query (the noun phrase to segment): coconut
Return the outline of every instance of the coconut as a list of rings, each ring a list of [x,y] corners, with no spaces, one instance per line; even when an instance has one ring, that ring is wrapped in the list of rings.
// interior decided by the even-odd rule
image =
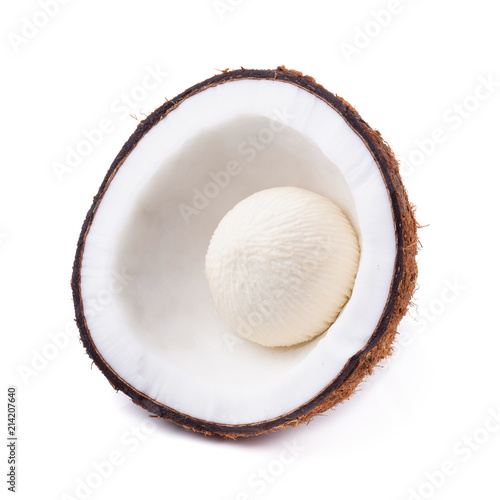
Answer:
[[[299,72],[280,67],[275,70],[240,70],[224,72],[196,85],[166,103],[141,122],[110,167],[83,224],[73,268],[72,285],[77,322],[86,351],[111,384],[154,415],[174,422],[189,430],[231,438],[256,435],[303,423],[347,399],[381,359],[390,355],[397,328],[408,307],[416,284],[417,224],[404,187],[395,156],[378,132],[369,127],[349,104]],[[331,201],[342,212],[356,236],[359,260],[353,246],[350,251],[356,261],[355,278],[339,303],[333,300],[336,290],[323,285],[310,295],[312,302],[298,302],[297,310],[307,325],[297,343],[289,324],[282,323],[278,334],[291,339],[287,347],[270,347],[241,336],[212,292],[205,271],[210,241],[224,217],[241,202],[254,194],[278,188],[297,188]],[[258,273],[251,280],[252,286],[281,293],[282,301],[273,301],[273,314],[280,315],[291,291],[272,272]],[[339,268],[320,265],[301,275],[300,289],[339,276]],[[244,302],[246,314],[254,312],[265,319],[255,330],[257,338],[274,322],[261,312],[267,308],[261,292]],[[306,245],[301,262],[310,262],[306,242],[329,227],[318,223],[317,233],[298,223],[293,245]],[[330,304],[319,320],[310,312],[320,303]],[[287,221],[294,221],[292,202],[280,216]],[[212,269],[224,250],[224,244],[212,256]],[[224,290],[224,280],[235,276],[230,270],[215,288]],[[272,244],[267,255],[279,255],[280,245]],[[287,264],[278,267],[287,276]],[[220,240],[232,244],[229,236]]]

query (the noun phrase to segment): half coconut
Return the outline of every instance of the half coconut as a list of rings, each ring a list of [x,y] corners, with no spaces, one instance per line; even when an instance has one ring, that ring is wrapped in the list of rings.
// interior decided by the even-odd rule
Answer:
[[[86,217],[79,240],[73,269],[72,286],[77,321],[86,351],[116,390],[121,390],[149,412],[194,431],[231,438],[256,435],[303,423],[348,398],[381,359],[391,354],[397,327],[407,309],[416,284],[417,225],[400,176],[395,156],[376,130],[371,129],[350,105],[315,82],[311,77],[280,67],[275,70],[241,70],[225,72],[196,85],[166,103],[141,122],[111,166]],[[280,187],[295,187],[320,195],[338,205],[356,233],[360,251],[356,277],[350,296],[331,326],[310,340],[286,347],[266,347],[242,336],[226,322],[216,308],[205,274],[205,260],[211,237],[224,216],[241,201],[258,192]],[[255,301],[256,312],[262,305]]]

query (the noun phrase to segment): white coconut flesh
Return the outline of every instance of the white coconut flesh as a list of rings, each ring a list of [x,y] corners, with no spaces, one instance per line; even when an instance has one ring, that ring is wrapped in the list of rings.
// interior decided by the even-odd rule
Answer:
[[[200,92],[187,99],[148,132],[125,159],[105,193],[87,235],[81,269],[81,293],[86,322],[97,350],[119,377],[152,400],[192,417],[223,424],[247,424],[272,419],[297,409],[324,389],[340,372],[350,357],[364,347],[378,324],[389,294],[396,253],[395,232],[390,200],[382,177],[369,149],[337,112],[317,97],[293,85],[277,81],[248,79],[225,83]],[[351,296],[332,325],[315,339],[289,347],[266,347],[240,337],[216,309],[205,273],[205,260],[210,240],[221,219],[239,202],[262,190],[289,186],[301,188],[331,200],[341,209],[356,232],[360,248],[359,264]]]
[[[289,346],[310,340],[327,329],[335,320],[351,294],[357,272],[359,257],[359,246],[356,234],[349,221],[337,205],[323,196],[295,187],[278,187],[257,192],[239,203],[225,215],[212,236],[206,258],[206,271],[209,287],[218,310],[227,323],[242,337],[268,347]]]

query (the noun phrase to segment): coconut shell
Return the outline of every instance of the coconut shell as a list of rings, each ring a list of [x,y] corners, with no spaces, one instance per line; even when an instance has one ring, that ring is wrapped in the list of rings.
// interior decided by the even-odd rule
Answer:
[[[398,163],[393,152],[377,130],[372,129],[344,99],[329,92],[312,78],[281,66],[274,70],[255,70],[243,69],[232,71],[225,71],[190,88],[171,100],[166,102],[140,123],[112,163],[85,219],[78,242],[71,283],[77,322],[84,347],[89,355],[114,388],[126,394],[137,404],[156,416],[173,422],[187,429],[209,435],[217,435],[232,439],[258,435],[309,422],[313,417],[330,409],[349,398],[359,385],[381,360],[391,355],[398,325],[407,311],[416,286],[417,274],[416,256],[418,248],[417,225],[414,214],[414,208],[410,203],[400,175]],[[210,87],[240,79],[259,79],[276,80],[295,85],[318,97],[339,113],[355,133],[361,138],[374,157],[385,183],[392,207],[397,247],[395,265],[389,295],[378,325],[364,348],[351,357],[334,380],[312,399],[293,411],[270,420],[243,425],[225,425],[195,418],[163,405],[132,387],[115,372],[97,350],[86,322],[81,293],[81,267],[86,238],[98,207],[112,179],[128,155],[147,132],[186,99]]]

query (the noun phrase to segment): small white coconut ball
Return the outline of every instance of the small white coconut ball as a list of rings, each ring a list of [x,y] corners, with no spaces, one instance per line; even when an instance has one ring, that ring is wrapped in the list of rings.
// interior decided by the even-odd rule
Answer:
[[[206,256],[206,273],[210,290],[217,309],[226,322],[241,336],[264,346],[289,346],[309,340],[322,333],[334,322],[351,295],[358,268],[360,253],[358,238],[351,224],[340,208],[330,200],[313,192],[294,187],[278,187],[258,192],[241,201],[224,216],[212,236]]]

